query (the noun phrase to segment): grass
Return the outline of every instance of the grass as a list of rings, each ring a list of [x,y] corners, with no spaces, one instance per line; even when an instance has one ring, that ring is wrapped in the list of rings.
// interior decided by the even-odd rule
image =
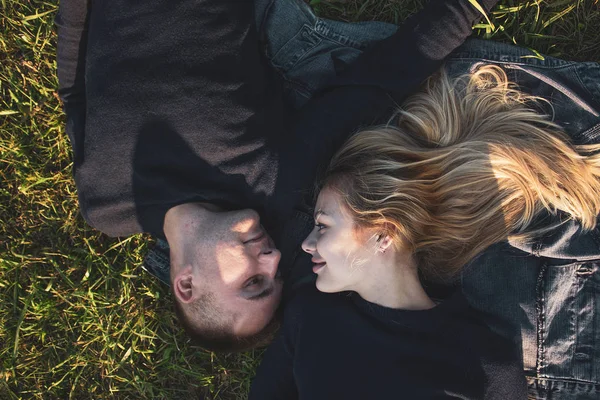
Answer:
[[[0,0],[0,399],[48,399],[157,398],[244,399],[260,355],[257,351],[240,355],[219,356],[190,346],[175,323],[168,291],[139,267],[146,248],[147,238],[140,235],[124,239],[111,239],[86,226],[78,212],[76,192],[71,175],[70,147],[63,128],[64,121],[56,92],[54,15],[57,9],[57,1]],[[493,28],[485,23],[477,26],[476,35],[529,47],[542,53],[582,61],[600,61],[600,9],[597,0],[562,0],[528,1],[506,0],[501,2],[492,15]],[[353,0],[336,3],[314,0],[310,2],[320,15],[348,21],[377,20],[399,22],[422,6],[423,0]]]

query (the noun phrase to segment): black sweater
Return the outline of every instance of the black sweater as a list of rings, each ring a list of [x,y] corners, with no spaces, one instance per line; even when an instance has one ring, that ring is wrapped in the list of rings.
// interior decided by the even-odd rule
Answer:
[[[467,0],[432,0],[422,12],[391,37],[364,53],[355,64],[347,67],[329,87],[290,121],[281,105],[282,94],[272,72],[261,57],[254,25],[253,3],[248,0],[183,0],[175,2],[152,0],[133,3],[123,0],[86,2],[78,0],[61,0],[57,18],[59,91],[67,117],[67,129],[74,151],[74,172],[82,215],[91,225],[108,234],[117,236],[146,231],[161,236],[165,212],[171,207],[185,202],[210,201],[227,208],[254,208],[259,211],[267,229],[283,226],[313,181],[318,167],[324,165],[345,139],[359,127],[385,121],[392,109],[440,66],[444,58],[470,35],[472,22],[482,16]],[[489,9],[496,0],[482,0],[484,8]],[[278,232],[271,230],[275,240],[279,242]]]
[[[406,399],[411,400],[457,399],[470,400],[480,399],[517,400],[526,398],[526,380],[513,345],[494,334],[479,322],[479,318],[459,292],[429,311],[406,311],[387,308],[366,301],[354,293],[323,294],[317,291],[312,284],[297,294],[285,310],[284,323],[278,337],[267,350],[251,388],[249,400],[293,399],[324,400]]]
[[[169,208],[178,204],[195,201],[215,202],[225,207],[246,207],[262,209],[273,188],[278,161],[275,142],[280,139],[285,111],[282,107],[280,91],[273,74],[261,57],[257,34],[254,27],[254,3],[247,0],[185,0],[181,1],[147,0],[133,3],[127,0],[95,1],[61,0],[57,20],[59,93],[63,100],[67,117],[67,130],[74,149],[74,171],[81,211],[89,224],[110,235],[121,236],[144,231],[162,235],[164,215]]]

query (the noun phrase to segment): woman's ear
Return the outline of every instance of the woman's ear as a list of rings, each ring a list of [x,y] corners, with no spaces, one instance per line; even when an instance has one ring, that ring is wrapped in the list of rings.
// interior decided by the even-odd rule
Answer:
[[[388,235],[381,235],[379,239],[378,240],[378,251],[384,253],[393,243],[393,242],[392,238]]]
[[[393,244],[393,238],[396,228],[390,223],[385,223],[381,231],[377,236],[378,250],[383,253]]]

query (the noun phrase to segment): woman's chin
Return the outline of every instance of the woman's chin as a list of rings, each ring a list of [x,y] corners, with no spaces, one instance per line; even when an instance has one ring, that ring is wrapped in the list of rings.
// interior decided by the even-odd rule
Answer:
[[[339,292],[344,290],[339,288],[335,285],[333,285],[325,279],[320,275],[318,275],[316,281],[316,287],[320,292],[327,293],[334,293]]]
[[[327,285],[323,283],[324,279],[323,279],[319,276],[317,276],[315,284],[317,289],[322,292],[326,293],[330,293],[325,289],[327,289]]]

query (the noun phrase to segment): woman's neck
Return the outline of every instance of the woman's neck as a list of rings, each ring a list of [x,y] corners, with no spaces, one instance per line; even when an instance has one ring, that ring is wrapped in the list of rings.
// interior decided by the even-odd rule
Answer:
[[[367,301],[389,308],[409,310],[424,310],[433,308],[436,304],[432,301],[423,288],[419,279],[416,266],[412,257],[399,257],[399,254],[391,254],[387,257],[382,257],[381,261],[369,267],[371,274],[361,285],[356,291],[361,297]]]

